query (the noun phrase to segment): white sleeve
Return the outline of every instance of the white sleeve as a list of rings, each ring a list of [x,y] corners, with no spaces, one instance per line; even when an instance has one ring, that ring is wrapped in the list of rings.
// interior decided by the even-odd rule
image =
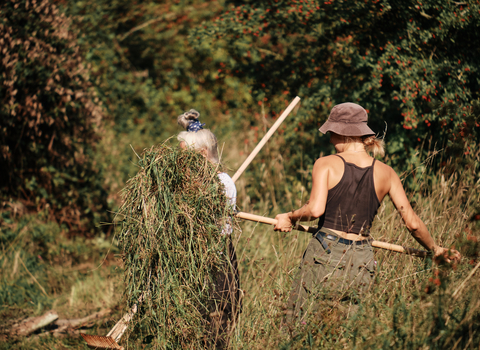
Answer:
[[[237,193],[236,189],[235,184],[228,174],[224,173],[221,173],[217,175],[224,186],[224,191],[229,203],[235,211]],[[231,224],[228,222],[223,226],[221,234],[226,234],[228,235],[232,233],[233,231]],[[231,220],[230,217],[229,220]]]
[[[223,184],[225,189],[225,194],[229,201],[229,203],[235,210],[236,203],[237,191],[235,185],[235,184],[228,174],[224,173],[219,173],[218,176],[220,180]]]

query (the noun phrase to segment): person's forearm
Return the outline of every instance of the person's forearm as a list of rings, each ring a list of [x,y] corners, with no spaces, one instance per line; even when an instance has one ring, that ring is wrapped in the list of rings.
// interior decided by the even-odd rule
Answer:
[[[293,224],[294,224],[299,221],[310,221],[315,219],[319,217],[314,215],[313,216],[309,201],[305,205],[298,209],[289,213],[289,217],[292,223]]]
[[[411,230],[411,233],[415,240],[425,248],[431,251],[433,251],[436,246],[435,242],[429,232],[425,224],[420,220],[419,221],[419,227],[415,230]]]
[[[413,237],[424,247],[433,253],[434,260],[439,261],[444,261],[448,263],[453,262],[459,262],[461,258],[461,254],[454,249],[447,249],[437,245],[423,222],[421,222],[415,230],[410,230]]]

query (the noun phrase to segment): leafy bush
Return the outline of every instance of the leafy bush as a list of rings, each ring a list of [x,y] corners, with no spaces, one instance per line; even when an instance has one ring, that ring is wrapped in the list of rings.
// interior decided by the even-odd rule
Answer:
[[[480,21],[480,5],[474,2],[412,1],[316,1],[288,0],[283,1],[245,2],[230,1],[226,11],[216,19],[191,30],[191,44],[201,52],[218,57],[219,81],[225,80],[234,75],[251,86],[253,94],[269,108],[274,108],[276,102],[297,95],[303,98],[301,112],[286,123],[283,142],[278,153],[286,161],[285,166],[293,170],[298,166],[299,150],[303,151],[302,162],[310,166],[318,156],[319,149],[312,146],[317,127],[325,121],[332,107],[341,102],[357,102],[369,111],[372,128],[381,135],[385,129],[390,164],[401,171],[414,169],[430,147],[420,147],[426,139],[436,149],[447,147],[447,139],[454,133],[457,138],[457,148],[476,147],[470,140],[458,143],[460,128],[477,140],[479,131],[479,119],[477,101],[480,97],[479,48],[475,43]],[[447,120],[444,110],[450,104],[455,104],[461,113],[450,113]],[[463,109],[472,111],[472,117],[467,121]],[[296,174],[297,181],[304,175]],[[415,156],[420,151],[424,152],[420,157]]]
[[[202,120],[216,135],[221,143],[251,123],[243,119],[243,114],[252,112],[252,98],[246,86],[234,77],[220,85],[217,76],[217,58],[204,55],[192,48],[188,41],[189,30],[200,26],[222,11],[223,1],[177,1],[157,2],[145,1],[137,2],[127,1],[88,0],[62,2],[62,8],[72,17],[75,30],[80,34],[78,40],[91,67],[91,77],[110,123],[99,146],[101,150],[96,156],[97,162],[105,166],[105,178],[110,198],[120,205],[118,191],[137,170],[131,166],[135,158],[130,146],[138,152],[157,144],[180,131],[175,118],[181,113],[192,108],[200,110]],[[237,152],[224,152],[222,159],[237,164],[239,156]],[[243,141],[235,138],[227,147],[244,147]]]
[[[36,2],[7,0],[0,5],[0,49],[3,58],[0,63],[2,82],[0,86],[0,140],[1,144],[0,165],[2,171],[0,175],[0,194],[3,201],[21,200],[28,210],[41,211],[46,208],[57,221],[67,223],[72,230],[92,230],[106,209],[106,197],[102,187],[102,176],[92,158],[102,122],[101,105],[89,80],[88,69],[79,49],[75,35],[70,29],[71,20],[61,13],[56,6],[47,1]]]

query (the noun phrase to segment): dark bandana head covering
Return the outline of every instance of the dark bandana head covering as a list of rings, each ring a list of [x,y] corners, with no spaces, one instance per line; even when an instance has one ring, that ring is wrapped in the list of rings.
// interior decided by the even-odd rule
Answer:
[[[196,132],[203,129],[203,126],[207,125],[204,123],[202,123],[198,120],[194,120],[188,125],[187,130],[189,132]]]
[[[184,113],[177,118],[178,123],[182,126],[189,132],[198,132],[198,131],[203,129],[203,126],[205,126],[205,123],[202,123],[198,120],[200,116],[200,113],[194,109],[190,109],[189,111]]]

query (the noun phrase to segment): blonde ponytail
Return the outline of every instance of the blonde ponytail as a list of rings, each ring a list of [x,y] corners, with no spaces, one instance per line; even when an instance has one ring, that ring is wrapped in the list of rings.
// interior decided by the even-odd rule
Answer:
[[[385,154],[384,145],[384,140],[376,137],[375,135],[374,135],[363,138],[363,143],[367,151],[373,153],[374,158],[378,155],[382,156],[383,158]]]

